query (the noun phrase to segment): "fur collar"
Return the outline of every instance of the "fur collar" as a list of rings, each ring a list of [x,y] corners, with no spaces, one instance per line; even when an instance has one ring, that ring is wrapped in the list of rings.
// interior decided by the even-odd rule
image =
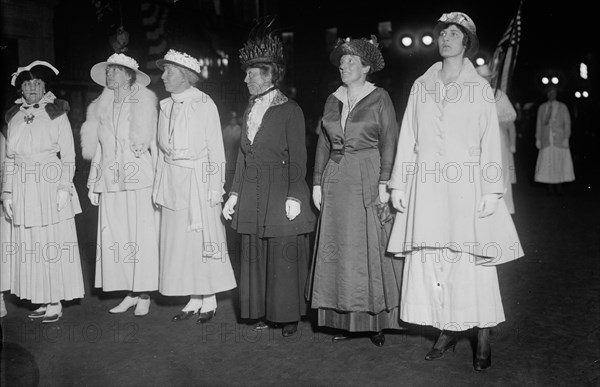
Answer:
[[[69,103],[67,101],[60,99],[56,99],[51,103],[47,103],[44,107],[46,112],[52,121],[64,114],[68,113],[70,109]],[[6,111],[5,117],[5,121],[7,125],[14,116],[20,109],[20,105],[16,104]]]
[[[157,98],[155,94],[147,88],[136,83],[137,90],[131,98],[137,100],[131,106],[131,123],[129,135],[130,142],[134,145],[145,145],[148,147],[155,141],[157,126]],[[110,122],[112,119],[112,106],[114,98],[114,92],[106,87],[101,95],[88,106],[86,120],[83,124],[81,130],[81,140],[82,154],[84,159],[91,160],[95,155],[98,145],[98,129],[102,122]]]

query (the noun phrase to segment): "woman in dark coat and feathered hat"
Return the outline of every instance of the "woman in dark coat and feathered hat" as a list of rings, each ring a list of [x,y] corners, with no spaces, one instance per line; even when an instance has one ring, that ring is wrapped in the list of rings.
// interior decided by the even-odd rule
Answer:
[[[235,174],[229,198],[223,209],[225,219],[232,219],[232,226],[242,236],[240,294],[242,318],[260,320],[254,330],[267,329],[266,321],[282,325],[282,336],[289,336],[295,334],[300,317],[306,314],[308,307],[304,295],[310,253],[308,233],[314,231],[315,217],[311,210],[309,190],[305,180],[307,155],[305,145],[305,125],[303,113],[300,107],[277,88],[284,75],[283,46],[278,38],[267,34],[250,39],[240,51],[240,58],[246,74],[245,81],[251,95],[250,103],[244,115],[242,135]]]

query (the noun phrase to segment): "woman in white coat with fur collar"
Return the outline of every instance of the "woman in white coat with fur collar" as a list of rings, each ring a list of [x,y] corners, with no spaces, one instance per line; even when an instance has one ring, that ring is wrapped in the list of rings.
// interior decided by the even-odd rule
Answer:
[[[114,54],[106,61],[94,65],[90,73],[93,80],[105,88],[102,94],[89,105],[87,118],[81,129],[82,151],[84,159],[92,160],[88,181],[89,197],[92,204],[99,205],[96,271],[95,286],[107,291],[130,291],[120,304],[110,310],[111,313],[122,313],[135,306],[135,316],[142,316],[148,314],[150,303],[148,292],[158,290],[158,213],[152,202],[152,189],[156,156],[157,101],[154,93],[145,87],[150,83],[150,78],[139,70],[135,60],[123,54]]]

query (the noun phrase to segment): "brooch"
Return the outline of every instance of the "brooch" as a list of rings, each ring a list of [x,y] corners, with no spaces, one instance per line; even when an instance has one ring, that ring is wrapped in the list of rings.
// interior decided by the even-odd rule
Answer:
[[[35,116],[34,114],[27,114],[24,116],[24,120],[26,124],[30,124],[34,120]]]

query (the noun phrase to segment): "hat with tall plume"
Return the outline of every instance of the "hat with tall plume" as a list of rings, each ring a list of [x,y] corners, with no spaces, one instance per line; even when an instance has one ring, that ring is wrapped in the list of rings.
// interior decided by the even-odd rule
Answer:
[[[260,63],[271,63],[284,66],[283,45],[281,39],[272,33],[271,28],[274,22],[275,18],[267,18],[261,21],[258,21],[256,26],[251,31],[248,40],[239,51],[239,56],[242,67],[242,69],[246,69]]]
[[[338,67],[340,63],[340,58],[344,55],[355,55],[361,57],[364,63],[370,66],[370,73],[382,70],[384,68],[385,64],[377,39],[373,34],[370,39],[363,38],[361,39],[353,39],[349,38],[336,40],[336,45],[330,56],[330,61],[334,66]]]
[[[465,57],[471,57],[479,50],[479,41],[477,36],[475,23],[473,21],[468,15],[462,12],[455,11],[453,12],[445,13],[438,19],[438,23],[434,28],[434,34],[436,37],[440,35],[441,30],[445,28],[450,24],[454,24],[463,27],[470,39],[470,45],[467,51],[465,51]]]

